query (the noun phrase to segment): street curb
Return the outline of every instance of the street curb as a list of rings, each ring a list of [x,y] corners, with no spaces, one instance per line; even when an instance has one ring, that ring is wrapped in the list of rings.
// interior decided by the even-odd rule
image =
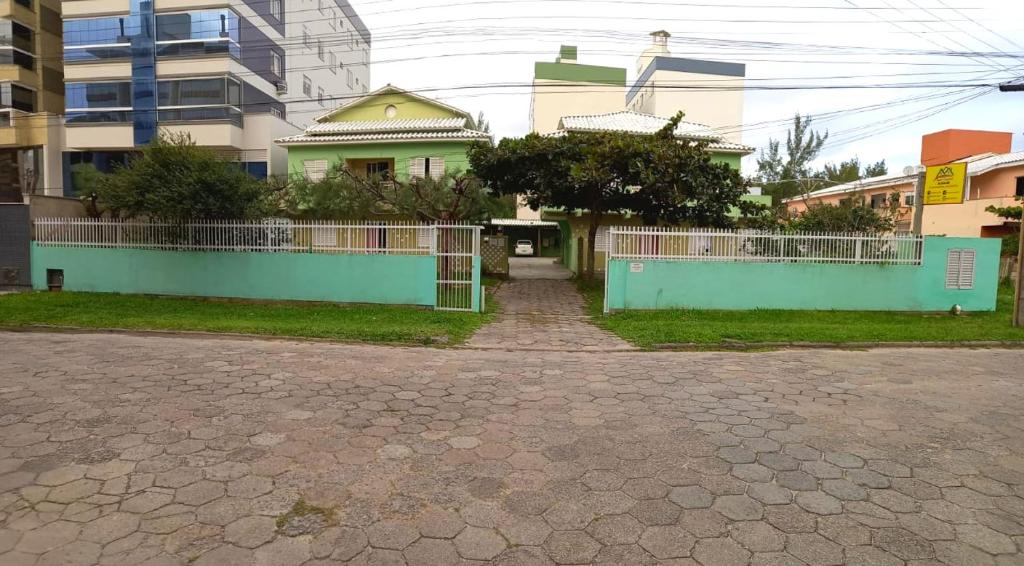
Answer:
[[[707,344],[693,343],[659,344],[654,345],[650,348],[655,351],[725,351],[773,350],[786,349],[791,350],[836,349],[844,350],[930,348],[985,349],[991,348],[1024,349],[1024,341],[947,341],[925,342],[882,342],[878,341],[862,342],[755,342],[725,341],[721,343]]]

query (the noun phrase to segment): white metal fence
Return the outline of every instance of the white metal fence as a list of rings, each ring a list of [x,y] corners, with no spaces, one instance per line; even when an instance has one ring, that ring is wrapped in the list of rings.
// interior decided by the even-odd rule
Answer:
[[[194,221],[179,223],[81,218],[40,218],[35,221],[35,242],[45,246],[172,250],[179,251],[293,252],[353,254],[435,255],[439,230],[474,232],[475,226],[442,225],[396,222],[338,222],[271,219],[259,221],[241,220]],[[467,251],[479,253],[478,246],[474,249],[469,241]]]
[[[745,230],[691,229],[652,227],[615,227],[610,230],[608,259],[666,260],[704,262],[820,263],[841,264],[888,264],[921,265],[924,237],[899,234],[888,235],[821,232],[782,233]]]

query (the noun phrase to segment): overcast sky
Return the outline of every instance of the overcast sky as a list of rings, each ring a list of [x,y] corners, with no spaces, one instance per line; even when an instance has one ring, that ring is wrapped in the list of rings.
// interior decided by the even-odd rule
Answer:
[[[530,85],[535,61],[553,61],[561,44],[578,45],[580,63],[626,67],[632,82],[636,58],[650,43],[649,32],[663,28],[672,33],[670,48],[674,56],[746,63],[748,86],[781,86],[929,84],[929,88],[883,88],[792,90],[750,90],[746,91],[744,143],[761,149],[771,137],[784,138],[793,113],[825,114],[816,125],[832,132],[822,160],[836,161],[858,155],[864,163],[885,159],[893,171],[919,161],[921,134],[951,128],[1014,131],[1014,150],[1024,150],[1024,93],[1000,93],[968,85],[998,82],[1024,73],[1024,1],[1020,0],[612,0],[350,0],[373,33],[372,89],[391,83],[409,90],[463,88],[423,92],[473,113],[484,111],[497,137],[525,135],[529,128]],[[745,173],[754,171],[753,156],[744,162]],[[956,51],[958,56],[937,54]]]

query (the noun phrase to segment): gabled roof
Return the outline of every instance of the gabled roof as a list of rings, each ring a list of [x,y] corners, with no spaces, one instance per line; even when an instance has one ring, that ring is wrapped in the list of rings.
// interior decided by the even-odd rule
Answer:
[[[313,135],[348,133],[367,133],[413,131],[435,131],[458,130],[466,127],[468,119],[464,117],[456,118],[435,118],[357,121],[327,122],[316,123],[306,128],[305,133]]]
[[[916,182],[919,169],[915,168],[912,173],[902,172],[873,177],[822,189],[801,196],[784,199],[784,202],[800,201],[806,198],[821,197],[854,192],[874,188],[887,187]],[[968,177],[975,177],[1003,167],[1018,166],[1024,166],[1024,151],[1001,154],[986,154],[973,156],[959,160],[968,164],[967,171]]]
[[[344,134],[311,135],[301,134],[278,139],[274,142],[282,146],[316,143],[328,143],[334,145],[374,142],[381,143],[395,143],[413,141],[491,141],[491,134],[462,128],[453,130],[395,132],[360,132]]]
[[[632,111],[621,111],[607,114],[565,116],[560,121],[558,130],[549,135],[556,136],[571,132],[617,132],[644,135],[652,135],[663,129],[669,123],[669,119]],[[711,142],[708,147],[722,152],[745,153],[754,152],[752,147],[723,141],[721,136],[703,124],[681,121],[675,131],[676,138]]]
[[[315,118],[314,122],[323,122],[337,114],[365,103],[372,100],[378,96],[388,94],[401,94],[420,101],[446,110],[469,119],[470,115],[466,112],[462,110],[438,101],[413,93],[389,84],[384,87],[366,94],[358,98],[341,105],[330,111]]]

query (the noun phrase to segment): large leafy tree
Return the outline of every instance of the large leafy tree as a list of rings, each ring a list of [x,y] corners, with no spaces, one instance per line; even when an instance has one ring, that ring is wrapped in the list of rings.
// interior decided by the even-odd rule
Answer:
[[[237,163],[228,161],[210,149],[198,146],[186,135],[159,136],[123,167],[119,167],[109,174],[102,174],[86,168],[74,171],[81,184],[79,195],[93,214],[108,213],[116,217],[145,217],[164,220],[259,218],[272,210],[272,196],[265,183],[257,180],[241,169]]]
[[[871,164],[862,167],[859,158],[855,157],[837,164],[831,163],[825,164],[823,170],[814,176],[821,180],[824,186],[829,186],[847,183],[863,179],[887,174],[888,169],[884,160]]]
[[[682,117],[681,112],[658,134],[651,136],[603,132],[575,133],[552,137],[530,134],[524,138],[504,139],[495,148],[478,143],[469,152],[473,172],[500,195],[520,194],[531,208],[552,207],[571,212],[586,212],[589,217],[586,277],[593,278],[595,261],[594,245],[599,227],[610,212],[630,211],[640,214],[646,222],[691,223],[713,226],[724,226],[730,223],[729,212],[739,205],[747,187],[741,176],[726,164],[712,162],[704,143],[678,140],[673,133]]]

